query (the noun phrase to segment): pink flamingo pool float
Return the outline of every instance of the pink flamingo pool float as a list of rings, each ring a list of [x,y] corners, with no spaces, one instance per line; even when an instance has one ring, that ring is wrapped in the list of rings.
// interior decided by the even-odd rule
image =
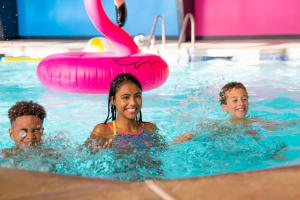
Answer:
[[[139,49],[128,33],[110,21],[105,12],[101,0],[84,0],[86,10],[90,19],[97,30],[112,42],[113,46],[114,52],[72,52],[50,55],[43,59],[39,64],[37,70],[37,74],[39,79],[42,84],[51,89],[68,92],[85,93],[108,93],[109,87],[112,80],[120,73],[130,73],[138,78],[142,85],[144,90],[148,90],[156,88],[163,84],[166,80],[169,72],[167,63],[160,57],[156,55],[140,53]]]

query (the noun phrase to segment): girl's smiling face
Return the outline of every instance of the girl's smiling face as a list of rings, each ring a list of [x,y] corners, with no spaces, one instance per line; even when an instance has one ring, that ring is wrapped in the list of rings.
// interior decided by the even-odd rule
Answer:
[[[125,118],[133,121],[141,110],[142,104],[142,92],[140,88],[135,84],[131,82],[125,82],[127,83],[122,84],[118,90],[117,91],[114,97],[112,97],[111,102],[116,106],[116,110],[119,118],[120,117]]]
[[[226,103],[224,104],[222,104],[222,109],[229,113],[231,115],[232,119],[244,119],[248,111],[248,95],[246,91],[242,88],[232,88],[232,89],[228,91],[225,93],[226,99]]]

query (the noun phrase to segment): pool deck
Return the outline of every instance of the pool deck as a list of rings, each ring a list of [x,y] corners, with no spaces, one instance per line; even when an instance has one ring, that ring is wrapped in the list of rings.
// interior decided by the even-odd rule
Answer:
[[[223,57],[235,57],[236,60],[244,62],[248,60],[255,61],[260,60],[262,55],[267,55],[267,59],[273,58],[277,59],[278,57],[290,60],[300,60],[300,39],[271,39],[267,40],[212,40],[196,41],[194,49],[189,42],[182,44],[180,48],[179,48],[176,40],[167,41],[165,46],[159,43],[148,47],[144,45],[139,46],[142,52],[159,54],[170,64],[174,64],[174,61],[178,62],[176,56],[185,62],[185,60],[190,60],[190,56]],[[52,39],[26,39],[19,39],[21,40],[0,41],[0,55],[10,57],[25,57],[42,58],[50,54],[74,51],[83,51],[87,44],[88,39],[82,39],[78,40],[70,39],[66,40]]]
[[[211,200],[242,200],[281,200],[285,199],[292,200],[300,200],[300,166],[274,169],[251,172],[202,177],[178,180],[150,180],[143,182],[121,182],[79,177],[52,174],[0,168],[0,200],[26,200],[45,199],[49,200],[56,199],[64,200],[99,199],[107,199],[112,200],[127,199],[136,200],[140,199],[147,200],[157,200],[161,199],[166,200],[184,199]]]
[[[151,180],[143,182],[120,182],[73,176],[69,176],[10,169],[0,168],[0,200],[13,200],[58,199],[62,200],[97,199],[141,199],[150,200],[161,199],[165,200],[184,199],[234,200],[247,199],[255,200],[259,199],[266,200],[279,200],[283,199],[296,200],[300,200],[300,166],[291,167],[263,170],[252,172],[220,175],[177,180]],[[244,55],[270,54],[271,55],[284,55],[291,59],[299,61],[300,55],[300,40],[239,40],[217,41],[197,41],[195,49],[192,51],[202,55],[220,57],[233,56],[241,53]],[[21,57],[44,57],[50,54],[72,51],[82,51],[88,40],[39,40],[24,40],[0,41],[0,55],[4,56]],[[171,55],[178,50],[176,41],[169,41],[164,49],[160,44],[150,48],[143,46],[139,47],[145,52],[155,52],[159,49],[162,55],[166,51]],[[186,50],[190,50],[190,43],[184,43],[181,49]]]

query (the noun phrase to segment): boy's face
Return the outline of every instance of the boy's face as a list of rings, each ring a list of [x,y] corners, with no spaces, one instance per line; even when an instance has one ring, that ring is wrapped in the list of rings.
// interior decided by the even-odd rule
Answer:
[[[232,119],[244,119],[248,111],[248,95],[246,91],[242,88],[232,88],[232,89],[226,92],[225,95],[226,100],[226,104],[222,104],[222,109],[229,113],[231,115]]]
[[[21,116],[16,118],[12,125],[12,128],[9,129],[9,134],[11,139],[14,140],[16,147],[30,147],[37,146],[41,141],[41,139],[43,132],[42,122],[41,119],[35,116],[29,115],[24,115],[26,116]]]

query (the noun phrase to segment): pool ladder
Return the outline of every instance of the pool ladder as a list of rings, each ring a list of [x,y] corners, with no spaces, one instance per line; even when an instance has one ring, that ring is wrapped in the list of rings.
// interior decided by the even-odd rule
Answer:
[[[190,13],[189,13],[185,15],[180,31],[180,33],[177,45],[178,52],[177,59],[177,63],[191,63],[193,59],[195,50],[195,21],[194,16]],[[189,48],[181,49],[181,47],[185,37],[185,34],[187,27],[189,21],[190,21],[191,33],[190,31],[191,37],[191,45]]]
[[[185,36],[185,32],[188,24],[188,20],[190,21],[191,27],[191,43],[193,50],[195,47],[195,21],[194,16],[190,13],[189,13],[185,15],[183,23],[180,30],[180,34],[178,42],[178,49],[182,48],[181,47],[182,41],[183,43],[183,39]]]
[[[190,13],[189,13],[185,15],[182,25],[180,29],[180,33],[177,44],[177,48],[173,49],[177,52],[172,53],[172,55],[167,55],[169,54],[165,52],[169,52],[174,50],[170,49],[166,50],[166,37],[165,20],[164,16],[158,15],[155,17],[151,28],[150,34],[144,38],[146,48],[149,50],[150,48],[155,46],[155,32],[159,19],[161,19],[161,40],[162,48],[160,49],[156,49],[156,51],[154,47],[154,53],[156,53],[163,57],[171,62],[174,62],[174,54],[177,54],[177,58],[176,63],[188,63],[192,61],[194,56],[195,46],[195,21],[194,16]],[[188,22],[190,22],[191,30],[191,45],[189,48],[185,49],[181,49],[182,45],[183,41],[184,43],[185,33],[187,28]]]
[[[165,48],[166,40],[165,22],[165,20],[164,16],[158,15],[154,18],[154,19],[151,29],[150,34],[148,39],[147,48],[150,48],[150,45],[155,45],[155,37],[154,35],[158,20],[161,19],[161,33],[162,47]]]
[[[182,26],[180,30],[180,35],[178,41],[178,47],[180,50],[183,39],[185,37],[185,33],[188,23],[188,21],[190,21],[191,27],[191,40],[192,48],[195,48],[195,21],[194,16],[190,13],[189,13],[185,15]],[[154,19],[148,39],[147,47],[149,48],[151,44],[154,45],[155,43],[155,37],[154,35],[157,24],[159,19],[161,19],[161,28],[162,32],[161,34],[162,46],[165,47],[166,41],[165,19],[164,16],[158,15],[157,15]]]

